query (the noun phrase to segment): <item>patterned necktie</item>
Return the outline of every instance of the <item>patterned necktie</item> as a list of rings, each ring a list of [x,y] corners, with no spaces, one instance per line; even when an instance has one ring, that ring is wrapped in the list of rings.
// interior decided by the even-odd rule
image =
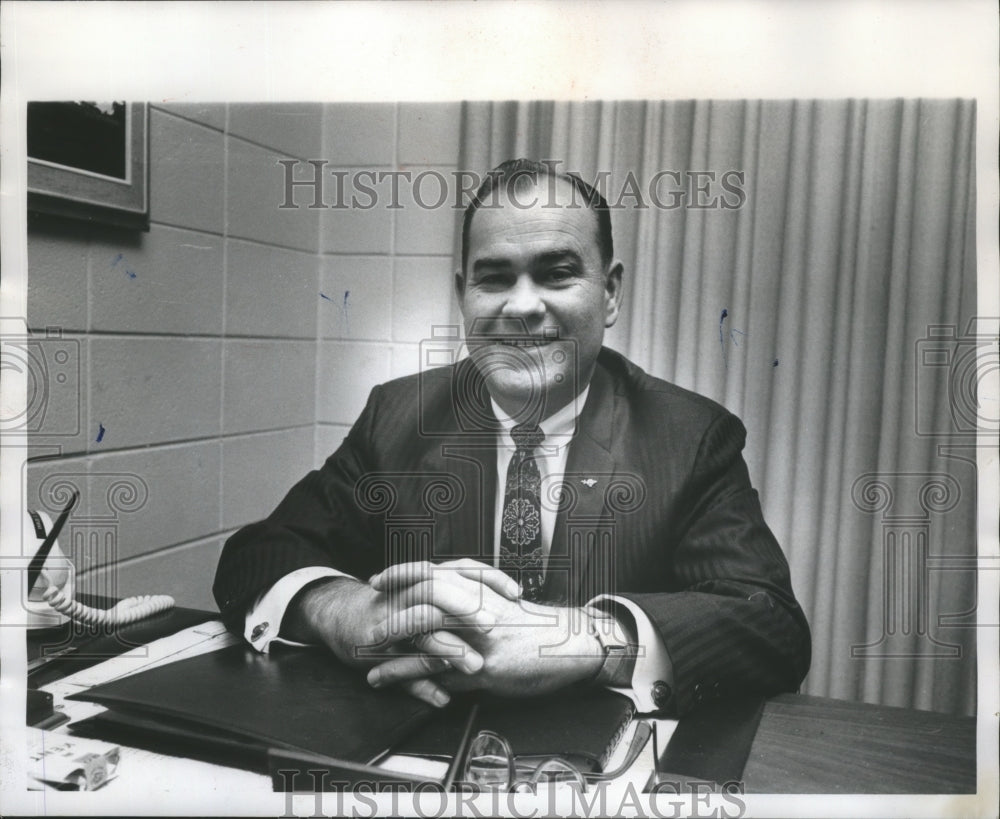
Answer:
[[[541,527],[540,474],[533,452],[544,440],[545,434],[537,425],[522,424],[510,430],[516,449],[507,468],[500,538],[500,568],[521,582],[523,599],[536,600],[541,596],[544,554],[542,548]]]

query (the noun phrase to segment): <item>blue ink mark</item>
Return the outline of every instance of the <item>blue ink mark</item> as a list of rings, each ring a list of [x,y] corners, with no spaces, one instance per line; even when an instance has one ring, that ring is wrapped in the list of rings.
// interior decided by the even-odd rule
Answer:
[[[724,365],[728,369],[728,362],[726,354],[724,333],[723,332],[723,328],[725,320],[728,316],[728,309],[722,309],[719,321],[719,330],[720,348],[723,355]]]
[[[724,331],[724,323],[727,317],[729,317],[728,308],[721,311],[719,322],[719,338],[725,366],[728,368],[728,359],[726,349],[726,339]],[[745,332],[735,328],[728,330],[728,335],[734,346],[739,347],[739,341],[736,336],[747,336]]]
[[[111,265],[112,268],[115,268],[120,262],[124,260],[124,256],[122,253],[118,253],[113,259]],[[126,267],[125,273],[129,278],[134,279],[137,277],[136,273]]]
[[[779,361],[776,357],[773,362],[772,367],[776,367],[779,365]]]
[[[341,310],[344,326],[344,335],[350,337],[349,316],[349,305],[348,300],[350,291],[345,289],[344,294],[343,302],[341,306]]]
[[[345,329],[345,334],[349,336],[349,303],[348,303],[350,291],[349,290],[345,290],[342,304],[340,304],[340,310]],[[321,298],[332,302],[336,301],[321,291],[319,293]]]
[[[102,441],[106,431],[102,424],[99,423],[99,431],[96,440],[97,443],[103,442]]]

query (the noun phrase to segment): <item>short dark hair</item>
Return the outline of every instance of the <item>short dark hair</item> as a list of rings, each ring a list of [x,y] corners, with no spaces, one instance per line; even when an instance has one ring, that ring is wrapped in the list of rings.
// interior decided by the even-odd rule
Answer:
[[[593,211],[597,218],[597,236],[602,264],[606,267],[612,260],[614,253],[609,206],[602,194],[576,174],[556,171],[555,166],[559,163],[554,161],[537,161],[524,158],[519,158],[505,161],[487,173],[464,213],[462,233],[462,274],[466,273],[469,250],[469,235],[474,214],[492,194],[501,183],[505,183],[508,197],[513,190],[520,193],[537,184],[539,176],[547,176],[568,182],[582,198],[583,203]]]

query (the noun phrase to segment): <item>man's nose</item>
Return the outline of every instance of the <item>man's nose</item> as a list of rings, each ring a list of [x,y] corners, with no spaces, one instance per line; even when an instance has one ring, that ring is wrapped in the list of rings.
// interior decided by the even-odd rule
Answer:
[[[522,276],[508,292],[501,315],[526,317],[541,316],[545,315],[546,307],[541,292],[532,279],[528,276]]]

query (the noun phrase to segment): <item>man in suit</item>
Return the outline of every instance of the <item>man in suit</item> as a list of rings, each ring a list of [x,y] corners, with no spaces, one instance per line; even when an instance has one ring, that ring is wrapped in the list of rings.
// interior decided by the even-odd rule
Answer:
[[[548,164],[515,159],[489,173],[464,216],[461,270],[454,277],[470,352],[466,360],[378,386],[342,445],[321,468],[304,477],[266,520],[246,527],[227,541],[213,587],[226,623],[264,652],[272,640],[326,644],[341,660],[367,669],[373,687],[396,685],[439,706],[455,691],[474,688],[519,697],[587,683],[630,687],[640,710],[679,714],[706,699],[747,692],[770,694],[796,689],[809,667],[809,628],[791,590],[787,562],[765,523],[741,453],[746,433],[739,419],[709,400],[652,377],[603,344],[604,330],[615,323],[621,306],[623,266],[614,256],[608,205],[594,188]]]

